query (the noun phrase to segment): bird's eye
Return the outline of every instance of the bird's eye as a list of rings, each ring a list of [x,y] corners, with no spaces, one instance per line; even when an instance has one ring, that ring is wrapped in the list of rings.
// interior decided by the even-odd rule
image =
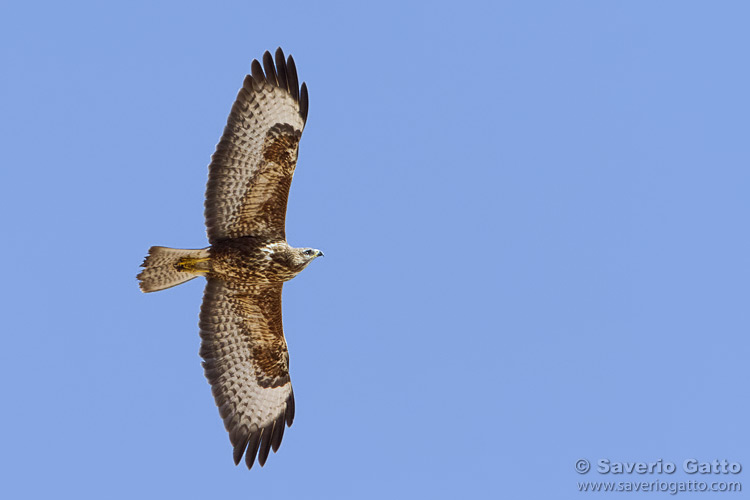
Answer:
[[[313,253],[313,251],[309,249],[307,250],[305,250],[304,253],[306,255],[312,255]]]

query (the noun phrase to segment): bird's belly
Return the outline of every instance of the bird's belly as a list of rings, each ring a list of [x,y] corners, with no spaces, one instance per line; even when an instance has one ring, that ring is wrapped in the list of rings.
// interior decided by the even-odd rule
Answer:
[[[211,248],[211,261],[209,276],[221,279],[225,281],[253,284],[262,284],[279,283],[290,280],[298,274],[287,267],[273,260],[268,253],[259,248],[235,243],[218,245]]]

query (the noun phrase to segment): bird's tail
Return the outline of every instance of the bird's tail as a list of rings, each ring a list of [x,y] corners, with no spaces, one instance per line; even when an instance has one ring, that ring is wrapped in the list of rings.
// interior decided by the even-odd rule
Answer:
[[[158,246],[150,247],[149,254],[141,266],[145,268],[137,277],[142,292],[151,292],[163,290],[180,284],[205,274],[209,269],[209,249],[176,249]]]

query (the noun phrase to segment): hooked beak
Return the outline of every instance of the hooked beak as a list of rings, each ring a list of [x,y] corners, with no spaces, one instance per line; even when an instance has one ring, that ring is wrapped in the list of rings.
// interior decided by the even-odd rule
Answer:
[[[324,255],[324,253],[322,251],[318,250],[318,253],[316,257],[323,257]]]

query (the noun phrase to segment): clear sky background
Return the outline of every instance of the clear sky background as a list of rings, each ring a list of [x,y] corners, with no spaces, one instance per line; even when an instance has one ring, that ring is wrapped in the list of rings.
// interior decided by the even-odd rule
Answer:
[[[551,2],[240,2],[4,3],[0,9],[0,106],[2,245],[2,488],[13,498],[583,498],[575,483],[583,479],[688,480],[685,474],[616,477],[575,473],[575,460],[670,461],[727,459],[745,465],[738,478],[749,491],[750,272],[750,97],[748,2],[635,1],[568,1]],[[289,243],[323,249],[326,255],[284,288],[284,319],[297,405],[296,421],[264,468],[233,467],[230,444],[200,365],[197,323],[203,280],[145,296],[134,278],[149,246],[204,247],[203,203],[207,166],[250,61],[280,45],[293,56],[310,90],[310,111],[288,209]]]

